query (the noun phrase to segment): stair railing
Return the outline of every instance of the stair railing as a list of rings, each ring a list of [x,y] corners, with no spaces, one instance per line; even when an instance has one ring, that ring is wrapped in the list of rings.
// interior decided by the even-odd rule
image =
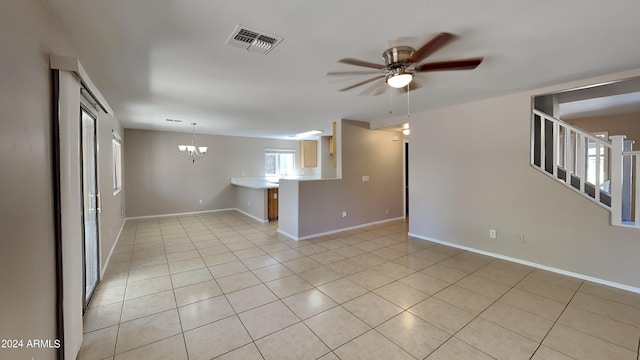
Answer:
[[[633,223],[627,223],[623,222],[623,225],[635,227],[640,229],[640,151],[626,151],[622,153],[624,159],[629,159],[633,169],[634,169],[633,174],[632,182],[635,186],[633,188],[635,193],[633,201],[634,208],[634,212]]]
[[[573,190],[591,199],[599,205],[611,210],[611,225],[626,226],[640,228],[640,182],[635,179],[640,179],[639,170],[640,152],[624,152],[624,135],[609,136],[610,141],[598,136],[591,134],[542,112],[534,109],[532,113],[531,132],[531,165],[551,177]],[[626,155],[635,158],[635,173],[633,182],[635,183],[635,197],[632,201],[635,211],[635,221],[623,220],[622,207],[623,199],[622,195],[623,181],[631,181],[631,179],[624,180],[623,173],[623,159]]]

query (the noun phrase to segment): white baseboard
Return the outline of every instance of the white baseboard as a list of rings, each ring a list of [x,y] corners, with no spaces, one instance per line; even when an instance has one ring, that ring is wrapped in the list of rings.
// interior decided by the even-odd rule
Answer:
[[[223,209],[207,210],[190,212],[174,213],[154,215],[143,216],[129,217],[125,218],[125,220],[131,220],[146,219],[160,217],[172,217],[177,216],[192,215],[208,213],[228,211],[241,211],[236,208],[227,208]]]
[[[283,235],[293,240],[300,240],[297,237],[290,234],[279,229],[277,229],[277,231],[278,233]]]
[[[367,223],[344,228],[336,229],[325,232],[312,234],[301,237],[295,236],[282,231],[278,228],[278,232],[296,241],[309,239],[313,238],[332,234],[346,231],[361,228],[393,221],[406,219],[404,217],[398,217],[394,218],[386,219],[383,220]]]
[[[592,282],[620,289],[636,293],[640,293],[640,288],[635,287],[602,279],[549,266],[525,260],[504,255],[477,249],[449,242],[431,238],[409,232],[408,235],[415,238],[428,241],[469,251],[520,264],[541,269],[560,274]]]
[[[257,221],[264,223],[268,223],[270,221],[267,219],[262,219],[255,216],[237,208],[233,209]]]
[[[207,210],[201,211],[189,212],[175,213],[155,215],[143,216],[132,217],[128,217],[124,220],[129,220],[146,219],[160,217],[169,217],[191,215],[195,215],[200,214],[220,212],[229,211],[236,211],[255,220],[264,223],[270,222],[266,219],[259,218],[240,209],[236,208],[226,208],[224,209]]]

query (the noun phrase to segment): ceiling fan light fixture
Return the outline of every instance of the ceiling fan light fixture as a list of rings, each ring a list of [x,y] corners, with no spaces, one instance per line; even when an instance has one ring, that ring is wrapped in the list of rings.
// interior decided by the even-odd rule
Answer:
[[[403,69],[399,69],[398,71],[395,71],[387,77],[386,81],[388,85],[394,88],[402,88],[408,85],[413,79],[414,74],[407,72]]]

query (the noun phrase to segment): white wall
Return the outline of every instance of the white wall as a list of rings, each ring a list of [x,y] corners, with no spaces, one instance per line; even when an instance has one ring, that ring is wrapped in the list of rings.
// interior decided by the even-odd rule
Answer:
[[[337,177],[337,171],[334,165],[334,159],[329,150],[330,146],[330,136],[321,136],[318,142],[319,146],[318,148],[320,161],[319,161],[321,172],[321,178],[328,179]]]
[[[294,238],[298,238],[299,218],[299,187],[300,181],[296,180],[280,180],[279,187],[278,198],[278,231],[289,237]]]
[[[39,0],[10,0],[0,2],[0,145],[0,163],[3,169],[0,173],[0,187],[2,194],[0,205],[0,228],[2,232],[0,244],[0,281],[2,288],[0,299],[0,339],[56,339],[56,290],[53,196],[52,192],[50,75],[48,63],[48,54],[53,51],[72,52],[61,31],[47,14]],[[55,359],[55,349],[28,349],[14,350],[0,349],[0,359],[16,359],[20,358]]]
[[[589,132],[606,132],[610,135],[625,135],[627,140],[631,140],[635,142],[634,149],[640,148],[640,113],[629,114],[608,116],[602,116],[578,119],[565,120],[565,121]]]
[[[455,106],[438,109],[412,115],[410,157],[410,233],[420,237],[433,239],[528,261],[640,289],[640,262],[636,259],[640,253],[640,231],[610,226],[609,212],[530,167],[530,122],[531,96],[539,94],[639,75],[640,70],[636,70]],[[498,239],[488,239],[489,228],[497,229]],[[518,243],[517,239],[522,233],[525,237],[525,244]]]
[[[40,0],[8,0],[0,2],[0,50],[2,66],[0,70],[0,162],[4,170],[0,174],[0,186],[2,190],[0,221],[2,236],[0,255],[0,280],[4,287],[0,299],[0,339],[47,339],[56,340],[56,268],[52,148],[52,79],[49,64],[49,54],[74,56],[75,52],[63,31]],[[113,198],[104,197],[102,221],[103,229],[115,229],[115,234],[101,243],[102,254],[108,254],[123,220],[120,214],[121,196]],[[0,349],[0,359],[56,359],[56,349],[23,349],[16,350]],[[110,139],[107,146],[102,145],[98,164],[101,181],[111,176]],[[99,142],[103,143],[103,133],[113,128],[122,128],[116,118],[108,116],[104,121],[99,121]],[[82,330],[81,326],[68,328],[76,334],[62,345],[67,348],[76,346]],[[63,264],[63,268],[73,268],[72,262],[81,260],[66,257]],[[82,308],[72,310],[81,316]],[[81,300],[82,293],[74,295]]]
[[[102,195],[102,212],[100,216],[100,259],[101,269],[103,269],[114,246],[120,231],[124,223],[124,205],[125,191],[124,184],[121,191],[115,194],[113,190],[113,167],[112,132],[114,131],[122,137],[124,130],[118,119],[114,116],[100,111],[98,122],[98,141],[100,146],[98,154],[99,170],[99,183]],[[124,144],[121,151],[125,152]]]
[[[267,222],[268,220],[267,193],[267,189],[256,189],[242,186],[238,186],[234,189],[236,193],[236,203],[235,208],[258,221]]]
[[[345,120],[337,127],[340,135],[338,150],[342,152],[338,162],[342,167],[337,170],[343,177],[336,179],[289,181],[296,184],[288,184],[284,186],[281,180],[279,199],[287,204],[297,201],[293,208],[298,208],[296,213],[280,204],[279,225],[280,231],[294,238],[305,238],[371,223],[397,218],[404,216],[403,205],[403,141],[392,141],[398,133],[369,129],[368,123]],[[288,189],[295,191],[296,197],[288,193]],[[369,176],[369,181],[363,181],[362,176]],[[347,216],[342,218],[342,211],[347,211]]]
[[[124,139],[125,174],[124,178],[127,191],[126,210],[126,217],[145,216],[232,208],[238,207],[235,186],[231,184],[231,177],[254,177],[265,176],[264,152],[265,148],[288,149],[295,150],[299,155],[299,145],[297,141],[196,134],[196,146],[208,146],[208,153],[194,164],[179,153],[177,149],[178,144],[191,143],[191,134],[157,131],[126,129]],[[263,209],[256,204],[250,208],[242,205],[241,210],[258,216]]]
[[[73,51],[62,31],[48,14],[41,2],[36,0],[7,0],[0,2],[0,142],[0,163],[3,169],[0,173],[0,186],[2,193],[0,204],[0,227],[2,234],[0,245],[0,281],[2,288],[0,299],[0,339],[56,339],[56,299],[55,244],[51,149],[51,78],[48,61],[49,53],[63,53],[72,55]],[[0,349],[0,359],[56,359],[56,349],[23,349],[16,350]]]

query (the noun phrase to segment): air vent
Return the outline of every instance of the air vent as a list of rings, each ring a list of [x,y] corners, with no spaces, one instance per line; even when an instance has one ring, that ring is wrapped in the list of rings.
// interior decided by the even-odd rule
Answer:
[[[267,54],[284,39],[283,38],[270,34],[254,30],[242,25],[238,25],[226,42],[227,44],[245,49],[252,52]]]
[[[174,122],[178,123],[182,122],[182,120],[174,119],[166,119],[167,122]]]

